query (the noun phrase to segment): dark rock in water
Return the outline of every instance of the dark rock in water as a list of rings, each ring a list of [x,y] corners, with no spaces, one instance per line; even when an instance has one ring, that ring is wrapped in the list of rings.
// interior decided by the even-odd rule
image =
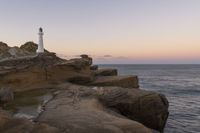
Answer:
[[[98,70],[98,65],[92,65],[90,68],[90,70]]]
[[[89,84],[89,85],[102,86],[116,86],[128,88],[139,88],[138,77],[136,76],[100,76],[98,77],[97,77],[94,81]]]
[[[12,90],[8,88],[1,88],[0,91],[0,103],[6,103],[12,101],[14,99],[14,95]]]
[[[95,71],[94,72],[95,76],[117,76],[118,72],[117,73],[117,69],[100,69]]]
[[[66,88],[58,94],[50,101],[45,105],[44,110],[37,119],[36,122],[40,122],[45,123],[58,128],[63,131],[67,131],[70,133],[149,133],[152,131],[143,125],[135,121],[121,115],[113,111],[106,106],[104,106],[103,102],[99,100],[105,93],[111,89],[109,88],[103,88],[79,86],[71,85]],[[122,87],[121,90],[125,90]],[[110,99],[105,99],[108,100]]]

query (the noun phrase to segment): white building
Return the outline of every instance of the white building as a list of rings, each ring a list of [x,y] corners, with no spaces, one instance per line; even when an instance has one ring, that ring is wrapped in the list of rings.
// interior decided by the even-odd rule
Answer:
[[[44,35],[43,30],[42,28],[39,28],[39,34],[38,32],[39,37],[38,48],[36,52],[39,53],[44,53],[43,39],[43,33]]]

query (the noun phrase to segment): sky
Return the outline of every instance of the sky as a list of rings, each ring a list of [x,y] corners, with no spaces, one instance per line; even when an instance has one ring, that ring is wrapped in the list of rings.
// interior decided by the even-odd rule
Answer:
[[[19,46],[28,41],[38,42],[38,28],[42,27],[44,31],[44,42],[45,48],[58,54],[63,57],[70,58],[82,54],[87,54],[94,58],[94,64],[200,64],[200,0],[0,0],[0,40],[11,46]]]

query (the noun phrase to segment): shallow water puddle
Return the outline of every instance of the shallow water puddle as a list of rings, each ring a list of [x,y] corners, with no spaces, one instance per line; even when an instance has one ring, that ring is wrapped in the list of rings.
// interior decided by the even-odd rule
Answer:
[[[42,110],[42,106],[51,99],[53,98],[53,91],[47,90],[43,89],[45,90],[39,90],[29,91],[25,92],[17,93],[15,95],[14,101],[6,105],[5,105],[4,109],[5,109],[12,113],[14,117],[21,118],[26,118],[32,120],[37,117]]]

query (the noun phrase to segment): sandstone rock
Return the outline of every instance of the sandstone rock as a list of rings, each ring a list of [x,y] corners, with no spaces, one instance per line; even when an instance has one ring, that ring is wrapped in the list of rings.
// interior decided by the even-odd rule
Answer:
[[[150,133],[151,131],[143,125],[135,121],[128,119],[120,114],[118,114],[105,106],[101,103],[98,99],[101,95],[98,90],[92,89],[92,87],[76,86],[73,85],[65,90],[60,92],[56,97],[45,105],[45,110],[40,115],[36,121],[38,122],[47,123],[47,124],[58,128],[63,131],[71,133],[128,133]]]
[[[169,112],[168,111],[169,104],[165,96],[157,93],[136,89],[124,89],[113,87],[109,87],[111,88],[105,88],[103,91],[102,95],[100,95],[100,101],[107,107],[113,108],[117,110],[123,115],[133,120],[135,120],[143,124],[148,127],[162,132],[165,126],[165,124],[167,120]]]
[[[16,47],[11,47],[8,51],[8,52],[11,56],[11,57],[15,58],[25,56],[30,55],[32,54],[27,51],[22,50],[19,48],[15,46]]]
[[[106,76],[109,75],[117,75],[115,71],[96,71],[101,74],[96,74],[95,80],[93,71],[91,70],[92,60],[88,55],[83,55],[79,58],[69,60],[65,60],[58,57],[53,53],[46,52],[41,54],[35,54],[9,59],[0,60],[0,86],[5,86],[9,85],[13,90],[15,92],[25,91],[35,89],[54,88],[61,89],[54,95],[56,96],[44,105],[44,111],[40,114],[35,123],[29,121],[25,119],[18,118],[13,118],[10,116],[0,112],[0,132],[13,133],[19,132],[36,133],[49,132],[55,133],[59,132],[82,133],[129,133],[147,133],[151,132],[150,128],[160,131],[162,131],[165,125],[168,115],[168,102],[165,96],[155,93],[131,88],[139,88],[137,76]],[[31,53],[35,53],[35,45],[30,44],[26,44],[19,49]],[[10,47],[8,48],[2,57],[9,53],[9,56],[18,55],[18,48],[14,48],[14,50],[9,51]],[[79,84],[92,85],[88,87],[85,86],[71,85],[68,81]],[[91,87],[94,86],[119,86],[117,87]],[[3,44],[1,49],[6,49],[7,45]]]
[[[11,59],[0,61],[0,86],[7,86],[9,85],[13,90],[14,91],[24,91],[34,89],[44,88],[48,87],[52,88],[53,85],[55,85],[59,84],[63,82],[72,81],[83,82],[83,78],[80,80],[82,81],[77,81],[81,77],[88,77],[92,79],[92,74],[88,60],[83,58],[68,60],[61,59],[58,57],[53,53],[43,53],[45,54],[40,54],[33,56],[26,57],[14,59]],[[86,81],[85,79],[84,82]]]
[[[4,103],[12,101],[14,99],[14,95],[11,89],[9,88],[1,88],[0,91],[0,103]]]
[[[36,51],[38,47],[38,45],[36,43],[32,42],[26,42],[26,43],[20,46],[20,49],[27,51],[31,53],[36,53]]]
[[[36,51],[38,47],[38,45],[36,43],[32,42],[26,42],[26,43],[20,46],[20,50],[21,49],[25,51],[27,51],[31,53],[36,53]],[[46,50],[45,51],[46,53],[50,53]]]
[[[21,48],[14,46],[16,47],[10,47],[6,44],[1,42],[0,45],[0,60],[10,58],[16,58],[25,56],[30,55],[34,55],[28,51],[24,49],[19,49]]]
[[[69,67],[70,65],[79,70],[80,69],[81,69],[85,67],[90,67],[91,64],[91,60],[87,58],[80,58],[82,59],[77,58],[75,59],[70,59],[67,63]]]
[[[9,47],[6,43],[0,42],[0,52],[1,52],[5,51],[9,49]]]
[[[6,112],[1,109],[1,106],[0,108],[0,129],[4,126],[5,122],[6,124],[10,119],[11,121],[11,115],[10,115]],[[0,130],[0,131],[1,131],[2,130]]]
[[[89,56],[85,54],[83,54],[79,56],[81,56],[81,58],[89,58]]]
[[[8,121],[1,127],[0,128],[0,132],[3,133],[46,133],[44,132],[51,133],[60,133],[60,132],[57,128],[49,126],[45,124],[34,124],[34,123],[29,121],[25,119],[14,118]]]
[[[76,75],[68,79],[69,82],[77,84],[87,84],[91,82],[92,80],[93,82],[93,77],[89,75],[77,75],[76,77]]]
[[[35,124],[31,132],[32,133],[61,133],[61,131],[57,128],[53,127],[43,123],[38,123],[40,124]]]
[[[92,65],[90,68],[90,70],[98,70],[98,65]]]
[[[100,69],[95,71],[94,72],[95,76],[117,76],[117,72],[118,74],[117,69]]]
[[[66,131],[72,132],[79,132],[84,133],[89,132],[110,132],[108,133],[117,132],[135,132],[150,132],[147,128],[140,124],[141,123],[148,127],[162,132],[165,126],[167,120],[168,114],[168,102],[165,96],[153,92],[136,89],[132,89],[117,87],[89,87],[73,85],[67,85],[61,89],[65,89],[58,94],[55,98],[45,105],[45,111],[38,117],[37,121],[46,123],[50,125]],[[101,125],[98,124],[101,123]]]
[[[51,133],[60,133],[60,132],[57,128],[49,126],[49,125],[41,123],[36,123],[36,124],[26,119],[18,118],[13,118],[11,115],[4,111],[0,109],[0,132],[3,133],[42,133],[46,132]]]
[[[88,85],[101,86],[116,86],[128,88],[139,88],[138,77],[136,76],[100,76],[98,77],[91,83]]]
[[[36,55],[36,51],[38,46],[33,42],[28,42],[21,46],[20,48],[16,46],[12,47],[10,47],[6,44],[2,42],[0,42],[0,60],[4,59],[15,58],[30,56]],[[49,53],[46,49],[45,52],[45,53]]]
[[[92,58],[85,54],[81,54],[83,55],[80,55],[82,59],[87,60],[88,64],[88,65],[92,65]]]

